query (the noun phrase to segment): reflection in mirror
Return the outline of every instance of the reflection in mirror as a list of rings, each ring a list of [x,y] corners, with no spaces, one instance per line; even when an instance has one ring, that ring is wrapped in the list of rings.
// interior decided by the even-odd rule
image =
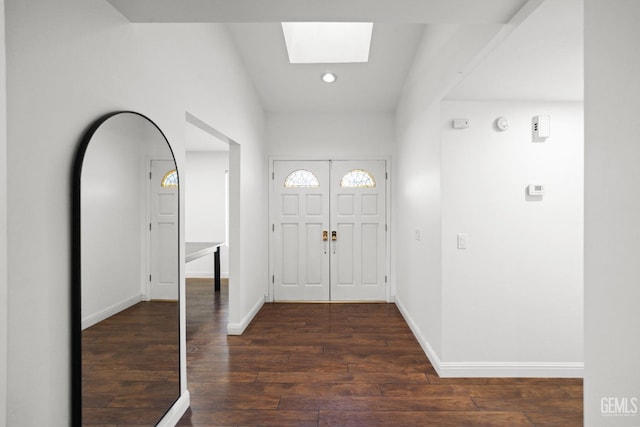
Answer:
[[[74,187],[74,331],[74,425],[155,425],[180,395],[179,339],[178,176],[174,157],[166,139],[154,123],[144,116],[131,112],[119,112],[102,117],[90,129],[79,150]]]

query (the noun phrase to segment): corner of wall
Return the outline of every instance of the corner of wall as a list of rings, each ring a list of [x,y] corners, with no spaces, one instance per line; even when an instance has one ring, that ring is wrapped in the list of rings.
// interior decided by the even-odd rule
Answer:
[[[426,338],[425,338],[417,324],[411,316],[411,315],[402,302],[400,298],[396,297],[395,299],[395,303],[414,335],[429,360],[439,376],[443,376],[442,374],[441,361],[439,356]]]
[[[265,303],[265,296],[259,298],[250,311],[245,316],[240,322],[229,322],[227,326],[227,335],[242,335],[253,319],[257,314]]]
[[[189,391],[183,391],[177,401],[176,401],[157,425],[157,427],[171,427],[176,425],[189,408],[190,404],[190,395]]]
[[[7,148],[6,113],[6,76],[5,31],[4,0],[0,0],[0,171],[2,171],[0,175],[0,427],[4,427],[6,423],[5,415],[7,411],[7,350],[8,320],[8,285],[7,262]]]

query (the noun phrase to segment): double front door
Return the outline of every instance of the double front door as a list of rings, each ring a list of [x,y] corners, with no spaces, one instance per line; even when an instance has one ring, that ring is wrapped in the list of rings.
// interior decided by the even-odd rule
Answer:
[[[386,161],[274,161],[271,235],[273,240],[273,293],[275,301],[383,301],[387,299],[386,278],[386,254],[387,236],[386,213]]]

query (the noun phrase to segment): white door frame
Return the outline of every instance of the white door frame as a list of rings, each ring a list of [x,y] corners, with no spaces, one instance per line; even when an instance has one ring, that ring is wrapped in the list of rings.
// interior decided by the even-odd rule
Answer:
[[[385,194],[386,224],[387,222],[385,257],[385,276],[387,277],[386,290],[386,302],[394,302],[395,298],[395,287],[391,275],[391,251],[392,243],[391,236],[392,228],[391,207],[392,195],[391,197],[392,179],[391,156],[269,156],[269,196],[268,201],[269,221],[268,225],[269,239],[269,261],[268,294],[266,297],[267,302],[274,302],[274,296],[275,252],[275,247],[273,226],[275,223],[276,213],[273,205],[274,195],[274,161],[369,161],[374,160],[385,161],[387,174],[385,182]]]

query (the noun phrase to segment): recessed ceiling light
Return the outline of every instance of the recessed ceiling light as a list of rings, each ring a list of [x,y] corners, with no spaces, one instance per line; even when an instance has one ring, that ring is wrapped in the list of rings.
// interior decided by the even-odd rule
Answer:
[[[322,81],[326,83],[333,83],[337,80],[337,76],[335,74],[328,72],[326,73],[324,73],[321,77]]]

